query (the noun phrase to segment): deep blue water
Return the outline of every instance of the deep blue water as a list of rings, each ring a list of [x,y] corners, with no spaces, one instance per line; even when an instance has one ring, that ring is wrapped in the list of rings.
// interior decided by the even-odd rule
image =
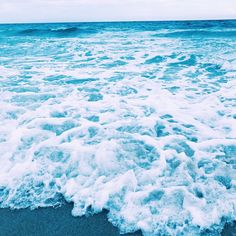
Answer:
[[[74,203],[72,214],[77,216],[109,210],[108,219],[124,233],[133,232],[140,229],[144,235],[203,235],[207,232],[219,235],[226,222],[231,222],[236,219],[236,47],[236,21],[186,21],[180,22],[82,23],[34,24],[0,25],[0,173],[0,208],[31,208],[60,205],[63,199]]]

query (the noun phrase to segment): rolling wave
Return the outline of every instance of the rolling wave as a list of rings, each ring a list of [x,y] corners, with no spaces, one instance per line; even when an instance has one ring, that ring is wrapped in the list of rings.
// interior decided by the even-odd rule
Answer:
[[[75,27],[69,27],[67,28],[52,28],[46,29],[34,28],[21,30],[16,32],[16,35],[22,36],[37,36],[41,37],[46,36],[62,37],[71,36],[76,36],[89,34],[93,34],[97,33],[97,31],[93,29],[87,29]]]
[[[124,233],[133,232],[140,229],[145,236],[162,235],[184,236],[191,235],[219,235],[225,224],[236,220],[236,125],[236,43],[234,35],[236,31],[236,23],[231,21],[221,22],[169,22],[58,24],[4,25],[0,27],[0,51],[0,95],[0,207],[17,209],[58,206],[65,200],[74,204],[72,215],[77,216],[109,210],[108,219]]]

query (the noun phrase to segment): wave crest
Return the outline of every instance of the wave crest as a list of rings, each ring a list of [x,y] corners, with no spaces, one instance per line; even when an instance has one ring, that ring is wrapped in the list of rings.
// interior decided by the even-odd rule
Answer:
[[[22,35],[27,36],[35,36],[44,37],[42,36],[51,37],[59,37],[74,36],[78,36],[82,35],[93,34],[97,33],[97,31],[92,29],[87,29],[75,27],[70,27],[66,28],[56,28],[46,29],[34,28],[21,30],[16,33],[17,35],[22,36]]]

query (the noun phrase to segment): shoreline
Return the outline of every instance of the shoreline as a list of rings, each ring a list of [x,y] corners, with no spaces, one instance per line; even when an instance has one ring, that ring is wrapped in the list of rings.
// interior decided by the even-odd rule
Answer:
[[[110,223],[107,218],[107,211],[91,216],[87,217],[86,216],[80,217],[72,217],[71,212],[73,205],[71,204],[65,204],[60,207],[56,208],[50,207],[44,208],[40,208],[33,210],[28,209],[12,210],[8,208],[0,209],[0,216],[1,220],[0,229],[0,236],[78,236],[120,236],[119,230]],[[221,235],[224,236],[236,236],[236,221],[235,223],[226,225]],[[123,234],[123,236],[142,236],[142,234],[139,230],[138,232],[127,234]]]
[[[119,230],[110,223],[107,218],[107,214],[106,210],[101,213],[92,216],[74,217],[70,214],[73,206],[72,204],[65,204],[60,207],[56,208],[50,207],[43,208],[39,208],[34,210],[26,209],[12,210],[8,208],[4,208],[0,209],[0,217],[1,221],[0,226],[0,236],[120,236]],[[141,232],[137,232],[130,234],[123,234],[123,236],[142,236]]]

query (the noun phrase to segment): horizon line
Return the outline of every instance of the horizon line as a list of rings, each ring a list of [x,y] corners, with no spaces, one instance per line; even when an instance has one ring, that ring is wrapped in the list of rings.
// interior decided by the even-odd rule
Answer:
[[[81,23],[130,23],[149,22],[178,22],[201,21],[236,21],[236,18],[213,18],[209,19],[179,19],[173,20],[175,19],[171,19],[163,20],[165,19],[155,20],[119,20],[121,21],[115,20],[106,21],[101,20],[95,21],[61,21],[35,22],[0,22],[0,25],[6,25],[25,24],[53,24],[78,23],[78,24]]]

